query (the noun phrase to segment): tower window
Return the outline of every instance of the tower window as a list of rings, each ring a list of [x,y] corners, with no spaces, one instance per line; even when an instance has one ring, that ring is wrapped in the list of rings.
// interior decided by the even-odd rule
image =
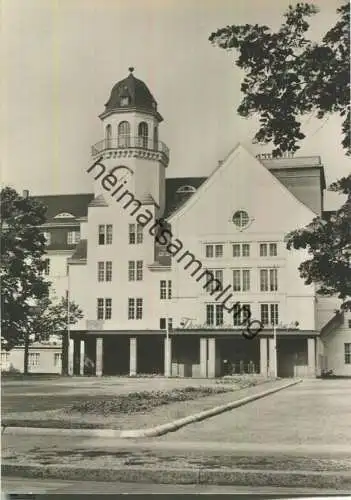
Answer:
[[[107,148],[111,148],[112,146],[112,128],[110,124],[108,125],[107,125],[105,130],[106,134],[106,146]]]
[[[123,121],[119,123],[118,128],[118,147],[129,147],[130,145],[130,126],[129,122],[125,121]]]
[[[141,147],[145,149],[148,149],[148,126],[146,122],[140,122],[138,126],[138,143],[139,147]]]

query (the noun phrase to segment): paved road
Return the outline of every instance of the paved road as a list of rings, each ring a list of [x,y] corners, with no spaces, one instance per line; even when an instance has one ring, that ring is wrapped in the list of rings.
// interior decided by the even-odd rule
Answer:
[[[225,486],[207,485],[192,485],[129,483],[112,482],[74,481],[50,480],[38,480],[23,478],[12,478],[2,477],[2,491],[8,493],[19,493],[52,494],[63,493],[67,494],[71,493],[78,494],[97,494],[132,493],[175,493],[179,494],[192,493],[212,493],[216,494],[221,493],[234,493],[249,494],[256,493],[272,495],[296,494],[296,488],[256,487]],[[321,494],[327,495],[335,493],[335,490],[329,490],[309,488],[299,488],[298,495]],[[338,490],[338,494],[348,494],[348,491]],[[47,498],[53,498],[49,495],[39,497],[43,500]]]
[[[305,381],[282,391],[220,415],[182,428],[175,434],[169,433],[157,439],[163,441],[215,441],[219,443],[233,443],[237,445],[254,444],[270,447],[271,446],[294,447],[298,445],[310,447],[329,446],[333,448],[349,446],[351,457],[351,427],[350,423],[351,407],[351,380],[320,380],[314,379]]]

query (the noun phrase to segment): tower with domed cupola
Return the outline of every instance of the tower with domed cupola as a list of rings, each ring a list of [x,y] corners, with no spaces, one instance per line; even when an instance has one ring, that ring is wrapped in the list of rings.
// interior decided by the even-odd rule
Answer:
[[[134,68],[130,67],[128,76],[114,85],[104,110],[100,115],[103,131],[103,138],[91,148],[93,160],[100,159],[109,171],[116,167],[125,166],[128,173],[128,183],[127,187],[141,203],[145,200],[152,201],[159,207],[158,215],[162,216],[165,204],[165,170],[169,162],[169,151],[167,147],[159,138],[159,126],[163,119],[157,108],[157,102],[145,83],[134,76]]]

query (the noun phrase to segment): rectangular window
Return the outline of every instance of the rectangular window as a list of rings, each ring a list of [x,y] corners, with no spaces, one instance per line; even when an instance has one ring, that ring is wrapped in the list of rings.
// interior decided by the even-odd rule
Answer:
[[[249,257],[250,255],[250,245],[248,244],[243,244],[242,247],[242,256],[245,257]]]
[[[269,255],[272,256],[277,256],[277,244],[275,243],[270,243],[269,246]]]
[[[248,269],[243,269],[241,270],[233,270],[233,290],[236,291],[241,291],[245,292],[250,290],[250,270]]]
[[[166,328],[166,318],[160,318],[160,330],[165,330]]]
[[[233,290],[236,291],[241,291],[241,275],[240,270],[234,270],[233,273]]]
[[[143,311],[143,300],[142,298],[138,298],[134,299],[135,298],[129,298],[128,301],[128,319],[142,319]]]
[[[242,270],[242,290],[245,291],[249,291],[250,289],[250,270],[246,269]]]
[[[143,261],[129,261],[128,264],[128,280],[131,281],[142,281],[143,277]]]
[[[44,261],[44,274],[46,275],[50,275],[50,259],[48,258],[47,257]]]
[[[97,270],[98,276],[98,281],[101,282],[111,282],[112,280],[112,261],[102,261],[98,262],[98,272]]]
[[[112,299],[110,298],[106,298],[105,301],[105,319],[107,320],[112,318]]]
[[[78,244],[80,240],[80,232],[78,231],[69,231],[67,234],[67,244],[69,245]]]
[[[241,255],[241,249],[240,244],[234,244],[232,245],[233,253],[233,257],[240,257]]]
[[[143,242],[143,226],[139,224],[136,224],[132,223],[134,224],[129,224],[129,244],[142,244]]]
[[[214,256],[214,249],[213,245],[206,245],[205,249],[206,253],[206,258],[213,258]]]
[[[170,280],[161,280],[160,283],[160,298],[161,300],[170,299],[172,298],[172,281]]]
[[[277,325],[279,321],[279,315],[278,304],[261,304],[261,320],[262,324],[267,325]]]
[[[142,244],[143,242],[143,226],[141,224],[137,224],[137,244]]]
[[[269,318],[269,309],[268,304],[261,304],[261,321],[263,325],[267,325],[270,323]]]
[[[97,301],[97,319],[100,320],[107,319],[111,319],[112,317],[112,299],[110,298],[98,298]]]
[[[344,350],[345,364],[351,364],[351,343],[344,343]]]
[[[141,298],[137,298],[136,301],[136,319],[142,319],[143,311],[143,299]]]
[[[207,271],[206,269],[206,283],[209,283],[206,287],[206,291],[210,293],[214,293],[223,289],[223,270],[208,269]],[[212,279],[213,276],[213,281]]]
[[[214,305],[212,304],[207,304],[206,307],[206,324],[210,326],[213,326],[214,324]]]
[[[236,243],[232,245],[233,251],[233,257],[249,257],[250,255],[250,244],[246,243],[241,244],[237,243]]]
[[[103,224],[98,226],[98,243],[99,245],[103,245],[108,244],[108,245],[112,244],[112,224]]]
[[[260,291],[268,291],[268,270],[266,269],[261,269],[260,272]]]
[[[129,244],[135,244],[136,242],[136,233],[135,224],[129,224]]]
[[[137,262],[136,260],[136,280],[138,281],[142,281],[143,279],[143,262],[142,260],[138,260]]]
[[[215,308],[215,316],[216,314],[215,322],[216,326],[220,326],[223,325],[223,305],[221,304],[217,304]]]
[[[106,261],[106,272],[105,277],[107,282],[111,282],[112,280],[112,261]]]
[[[54,353],[54,367],[58,367],[62,365],[61,364],[62,354],[60,353]]]
[[[28,361],[29,365],[33,367],[35,366],[39,366],[40,358],[40,353],[29,353],[29,357]]]
[[[161,300],[165,300],[167,297],[167,284],[166,280],[161,280],[160,283],[160,298]]]
[[[270,304],[271,322],[271,324],[276,325],[277,325],[279,320],[278,311],[278,304]]]
[[[173,329],[173,318],[170,318],[169,316],[168,321],[168,330],[170,333]]]
[[[235,305],[233,312],[233,326],[241,326],[247,322],[248,322],[251,316],[251,305],[249,304],[245,304],[239,303]]]
[[[129,261],[128,264],[128,280],[131,281],[135,281],[135,261]]]
[[[348,328],[351,328],[351,321],[349,318],[348,323]]]
[[[260,272],[260,291],[277,291],[278,289],[278,270],[275,268],[271,269],[261,269]]]
[[[129,298],[128,301],[128,319],[135,319],[135,299],[133,298]]]
[[[267,244],[265,243],[261,243],[260,246],[260,256],[262,257],[266,257],[268,255],[267,252]]]
[[[219,244],[216,244],[215,247],[215,257],[218,258],[222,257],[223,255],[223,245]]]
[[[223,324],[223,305],[221,304],[207,304],[206,307],[206,324],[209,326],[222,326]]]
[[[102,262],[98,262],[98,281],[100,282],[104,281],[105,272],[104,265],[106,263]]]
[[[112,244],[112,226],[111,224],[107,224],[106,227],[106,244]]]
[[[277,269],[275,268],[269,270],[270,292],[271,291],[277,291],[278,289],[278,288]]]
[[[168,299],[171,299],[172,297],[172,281],[170,280],[168,280]]]
[[[98,298],[97,301],[97,319],[99,320],[103,320],[104,318],[104,299],[102,298]]]
[[[46,241],[46,244],[48,247],[51,243],[51,233],[49,231],[45,231],[44,230],[43,235]]]

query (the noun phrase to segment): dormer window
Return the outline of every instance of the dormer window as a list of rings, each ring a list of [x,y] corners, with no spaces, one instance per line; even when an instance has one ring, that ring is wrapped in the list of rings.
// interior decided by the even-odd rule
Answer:
[[[192,186],[186,185],[177,189],[176,193],[178,194],[191,193],[195,193],[196,189]]]
[[[129,97],[127,96],[123,96],[125,97],[121,97],[120,101],[120,105],[121,107],[128,106],[129,104]]]

